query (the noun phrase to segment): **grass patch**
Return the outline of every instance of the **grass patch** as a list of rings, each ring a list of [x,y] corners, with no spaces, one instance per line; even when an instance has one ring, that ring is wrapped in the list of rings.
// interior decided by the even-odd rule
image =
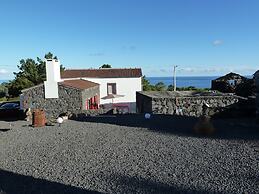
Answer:
[[[9,102],[20,101],[20,98],[18,97],[11,98],[3,97],[4,98],[0,98],[0,102]]]

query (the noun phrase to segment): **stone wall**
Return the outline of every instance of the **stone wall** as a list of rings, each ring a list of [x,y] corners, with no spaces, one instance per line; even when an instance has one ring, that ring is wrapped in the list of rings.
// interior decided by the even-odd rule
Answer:
[[[153,99],[152,102],[152,109],[153,113],[158,114],[171,114],[180,115],[191,116],[195,116],[197,117],[202,115],[204,111],[208,111],[207,115],[214,115],[219,109],[220,108],[224,107],[229,106],[238,102],[238,98],[237,98],[233,96],[228,96],[230,97],[180,97],[173,99]],[[206,110],[204,110],[204,106],[206,103],[210,107]]]
[[[84,121],[87,117],[92,116],[96,116],[100,115],[107,114],[112,111],[109,109],[105,109],[99,108],[101,109],[86,110],[74,111],[70,116],[69,114],[69,119],[81,121]]]
[[[152,111],[152,98],[140,92],[137,92],[136,95],[136,107],[137,105],[136,109],[138,113],[151,113]]]
[[[240,97],[232,95],[212,96],[178,96],[172,97],[174,96],[168,97],[169,96],[164,97],[161,94],[161,97],[156,97],[143,94],[140,93],[136,95],[140,97],[137,98],[138,111],[139,113],[143,113],[147,112],[155,114],[164,114],[179,115],[199,117],[206,111],[206,114],[213,115],[218,112],[223,110],[222,108],[230,106],[239,102]],[[205,105],[210,107],[209,108],[205,108],[204,104]]]
[[[257,122],[259,122],[259,70],[256,72],[255,72],[254,76],[256,88],[256,114]]]
[[[78,111],[82,109],[82,94],[81,90],[69,87],[64,87],[63,85],[59,85],[59,98],[57,99],[45,99],[44,90],[44,86],[43,84],[24,91],[23,94],[24,108],[39,109],[41,109],[45,111],[47,119],[48,118],[55,117],[59,116],[62,113]]]

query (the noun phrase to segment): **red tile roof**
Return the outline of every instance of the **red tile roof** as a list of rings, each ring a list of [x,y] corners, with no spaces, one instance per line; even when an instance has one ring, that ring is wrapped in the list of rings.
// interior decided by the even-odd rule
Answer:
[[[84,80],[78,79],[80,80],[67,80],[62,82],[58,82],[62,85],[70,87],[75,88],[82,90],[97,86],[100,84],[95,83],[90,81]]]
[[[141,77],[142,75],[142,71],[140,68],[128,69],[124,69],[106,68],[102,68],[100,69],[76,69],[66,70],[63,72],[61,74],[62,79],[71,78],[122,78]]]

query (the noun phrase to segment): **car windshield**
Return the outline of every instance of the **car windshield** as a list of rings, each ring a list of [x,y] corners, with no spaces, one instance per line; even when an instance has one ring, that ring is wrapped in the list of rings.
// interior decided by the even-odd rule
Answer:
[[[6,109],[10,109],[19,107],[20,106],[16,103],[8,103],[4,104],[0,107]]]

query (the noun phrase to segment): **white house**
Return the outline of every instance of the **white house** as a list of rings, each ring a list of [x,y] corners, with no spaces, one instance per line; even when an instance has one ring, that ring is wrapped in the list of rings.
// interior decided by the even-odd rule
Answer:
[[[20,105],[22,110],[35,109],[40,109],[45,111],[47,117],[57,117],[61,114],[70,112],[71,113],[82,110],[94,109],[98,109],[100,104],[100,84],[96,83],[86,80],[81,79],[71,80],[62,80],[60,74],[60,62],[55,59],[47,59],[46,62],[46,76],[47,78],[45,82],[35,86],[22,90],[22,94],[20,96]]]
[[[100,104],[106,107],[111,105],[119,108],[126,109],[130,112],[136,112],[136,91],[142,91],[142,70],[139,68],[124,68],[120,69],[110,68],[102,68],[100,69],[73,69],[65,70],[61,75],[61,80],[72,80],[81,79],[89,81],[96,83],[100,85]]]

